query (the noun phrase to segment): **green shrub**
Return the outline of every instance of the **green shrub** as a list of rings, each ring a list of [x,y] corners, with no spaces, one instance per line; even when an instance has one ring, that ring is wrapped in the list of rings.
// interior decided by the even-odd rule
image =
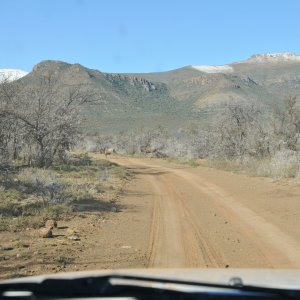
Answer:
[[[69,158],[68,164],[75,166],[90,166],[92,163],[92,161],[88,154],[89,153],[84,153],[80,154],[75,154]]]
[[[66,266],[66,265],[74,263],[74,258],[67,257],[63,256],[59,256],[56,260],[56,261],[59,265]]]
[[[93,199],[98,192],[100,190],[93,184],[83,184],[79,185],[70,185],[66,191],[66,194],[67,192],[69,198],[71,199],[70,202]]]
[[[129,179],[127,178],[131,175],[130,174],[124,167],[117,166],[117,167],[112,168],[111,172],[119,178],[122,179]]]
[[[23,230],[26,228],[32,228],[37,229],[43,226],[45,222],[45,218],[41,215],[38,215],[34,216],[28,216],[26,217],[20,216],[13,219],[7,217],[3,217],[2,220],[2,227],[1,225],[2,231],[8,231],[8,230],[12,231],[16,231]]]
[[[7,216],[17,216],[21,214],[22,210],[20,203],[21,200],[24,199],[24,195],[20,192],[15,189],[3,190],[4,189],[0,190],[0,215]]]
[[[200,164],[194,159],[190,159],[192,160],[188,160],[187,163],[188,165],[194,168],[199,166]]]
[[[11,219],[6,218],[8,217],[0,216],[0,231],[8,231],[9,229],[9,222]]]
[[[7,189],[1,188],[0,191],[0,198],[1,202],[4,201],[11,201],[18,202],[24,199],[25,198],[24,194],[20,191],[19,192],[16,188],[12,188],[5,190]]]
[[[11,217],[5,216],[0,216],[0,231],[7,231],[12,230],[16,231],[23,230],[26,228],[32,228],[37,229],[43,227],[47,219],[52,219],[59,220],[69,216],[72,211],[71,207],[63,204],[56,204],[58,205],[53,205],[36,211],[36,212],[31,211],[32,215],[20,215],[12,219]]]
[[[62,218],[67,216],[72,212],[72,208],[68,205],[62,204],[56,204],[58,205],[53,205],[48,207],[44,209],[43,214],[44,218],[47,219],[53,219],[57,220],[62,219]]]

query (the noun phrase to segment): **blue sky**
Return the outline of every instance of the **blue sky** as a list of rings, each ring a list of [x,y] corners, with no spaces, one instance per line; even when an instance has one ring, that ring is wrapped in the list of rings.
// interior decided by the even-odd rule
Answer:
[[[19,68],[29,71],[41,60],[52,59],[81,64],[88,67],[108,72],[145,72],[169,70],[187,65],[222,64],[244,59],[255,53],[290,51],[300,54],[300,0],[185,0],[181,1],[171,0],[56,0],[1,0],[0,6],[0,68]]]

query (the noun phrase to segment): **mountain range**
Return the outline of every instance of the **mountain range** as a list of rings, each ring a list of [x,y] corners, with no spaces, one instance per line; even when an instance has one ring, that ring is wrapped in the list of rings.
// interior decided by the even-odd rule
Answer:
[[[92,87],[99,100],[98,104],[86,105],[82,111],[83,117],[82,129],[87,133],[92,134],[111,133],[161,125],[168,128],[177,128],[191,122],[206,122],[225,102],[242,101],[257,103],[263,106],[266,110],[281,106],[284,98],[290,95],[300,95],[300,56],[290,52],[262,54],[256,54],[245,60],[220,66],[197,66],[193,65],[170,71],[151,73],[128,73],[124,74],[106,73],[84,67],[79,64],[70,64],[59,61],[43,61],[36,65],[30,73],[16,69],[15,74],[12,69],[0,69],[0,74],[9,73],[11,78],[20,80],[27,84],[32,84],[41,76],[45,76],[51,72],[57,79],[58,84],[63,88],[65,84],[86,84]]]

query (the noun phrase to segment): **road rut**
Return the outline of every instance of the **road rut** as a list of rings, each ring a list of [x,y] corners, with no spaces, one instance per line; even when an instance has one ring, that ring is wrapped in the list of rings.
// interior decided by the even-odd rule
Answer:
[[[153,159],[117,158],[113,160],[132,169],[138,169],[139,173],[151,188],[152,198],[152,218],[147,255],[149,267],[198,267],[221,268],[225,267],[262,268],[300,268],[300,240],[299,231],[295,230],[294,226],[299,226],[299,222],[294,225],[282,220],[286,226],[282,230],[280,221],[284,217],[279,213],[271,215],[268,210],[272,211],[272,203],[268,197],[262,198],[263,204],[259,203],[259,196],[255,190],[255,184],[259,185],[262,183],[254,179],[230,174],[235,182],[231,185],[220,185],[220,176],[227,176],[225,172],[212,170],[208,172],[215,172],[215,177],[208,176],[207,168],[200,167],[196,169],[173,165]],[[244,180],[254,187],[250,194],[242,200],[234,185],[244,184]],[[279,188],[275,184],[264,182],[267,190]],[[260,209],[260,205],[269,204],[271,209]],[[300,208],[300,201],[293,200],[292,204]],[[290,222],[296,222],[294,217]],[[256,200],[248,201],[248,198]]]

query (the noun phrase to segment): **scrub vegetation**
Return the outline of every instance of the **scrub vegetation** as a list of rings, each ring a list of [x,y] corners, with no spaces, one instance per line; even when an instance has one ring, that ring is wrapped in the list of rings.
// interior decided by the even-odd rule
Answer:
[[[60,220],[72,217],[76,213],[88,210],[103,211],[109,211],[116,205],[114,200],[122,189],[122,181],[131,175],[121,167],[108,161],[91,157],[87,154],[78,154],[72,153],[64,163],[60,164],[55,164],[47,169],[35,167],[28,167],[25,165],[15,165],[1,173],[0,180],[0,231],[7,230],[19,231],[28,228],[33,228],[37,229],[44,226],[45,222],[49,219]]]
[[[230,170],[246,171],[250,174],[260,176],[267,176],[281,178],[289,177],[300,178],[300,99],[291,95],[284,100],[284,106],[281,110],[265,111],[258,103],[232,102],[225,104],[209,125],[194,122],[176,131],[165,130],[162,125],[153,130],[139,130],[112,136],[102,136],[87,143],[90,150],[101,151],[107,147],[112,147],[119,153],[139,156],[143,155],[180,160],[196,167],[197,160],[202,159],[202,164]]]

